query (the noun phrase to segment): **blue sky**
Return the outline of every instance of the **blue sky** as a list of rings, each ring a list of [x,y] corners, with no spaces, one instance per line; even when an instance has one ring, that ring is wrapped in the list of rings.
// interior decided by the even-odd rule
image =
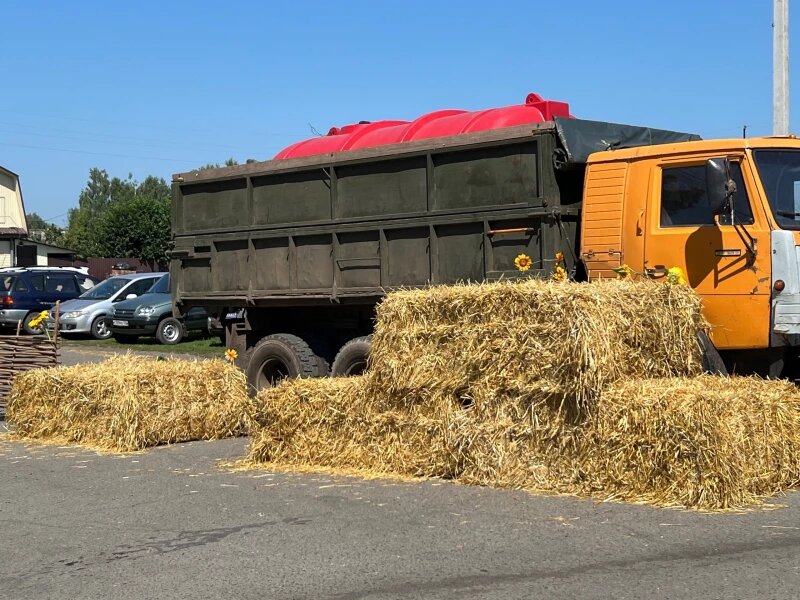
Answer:
[[[230,157],[268,159],[285,146],[312,135],[309,123],[319,131],[363,119],[410,118],[441,108],[477,109],[521,103],[529,91],[570,103],[574,116],[696,132],[705,137],[739,137],[745,124],[749,135],[769,135],[772,127],[772,2],[705,0],[572,2],[500,1],[311,2],[163,2],[5,2],[1,62],[4,81],[0,93],[0,164],[20,175],[27,210],[59,224],[76,201],[92,166],[104,168],[113,176],[141,179],[152,174],[170,180],[171,174]],[[800,87],[799,61],[792,61],[790,80]],[[796,133],[800,110],[791,110],[791,130]]]

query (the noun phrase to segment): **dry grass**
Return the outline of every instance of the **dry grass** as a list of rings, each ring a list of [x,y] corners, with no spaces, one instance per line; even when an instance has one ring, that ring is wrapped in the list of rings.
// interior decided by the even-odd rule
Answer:
[[[324,469],[374,475],[448,478],[463,483],[667,506],[719,510],[760,504],[764,498],[800,483],[800,392],[790,383],[747,378],[696,377],[692,378],[635,379],[614,383],[597,399],[592,415],[577,425],[561,408],[532,394],[501,395],[492,390],[476,390],[469,407],[455,401],[434,405],[388,408],[385,397],[375,396],[365,378],[295,380],[261,392],[258,397],[260,428],[252,438],[247,463],[252,468],[263,468],[265,463],[283,468]]]
[[[364,473],[447,478],[466,483],[710,510],[728,509],[760,503],[767,496],[798,484],[800,477],[800,394],[792,384],[755,379],[702,376],[695,335],[703,325],[698,299],[690,289],[643,282],[610,282],[588,285],[535,282],[450,287],[390,294],[380,307],[370,370],[363,377],[334,380],[294,380],[262,392],[257,396],[259,429],[252,439],[248,460],[252,466],[275,465],[351,470]]]
[[[161,444],[202,439],[215,439],[246,434],[252,424],[253,405],[246,392],[245,378],[239,370],[222,361],[157,360],[123,354],[97,364],[34,370],[15,376],[7,410],[7,418],[16,436],[32,439],[57,439],[103,449],[124,452]]]
[[[715,510],[759,503],[763,498],[800,484],[800,392],[794,384],[783,381],[768,381],[755,378],[728,378],[701,376],[694,378],[622,381],[605,390],[582,443],[582,471],[586,479],[587,491],[619,499],[641,501],[662,505],[693,506]]]
[[[270,463],[294,465],[310,464],[328,468],[363,469],[378,473],[420,476],[444,476],[443,467],[448,461],[443,443],[445,424],[440,420],[413,410],[387,410],[377,401],[363,377],[302,379],[284,382],[274,388],[263,390],[257,396],[259,430],[254,433],[249,452],[249,460],[255,463]]]
[[[474,386],[510,393],[535,389],[541,395],[553,395],[570,409],[584,410],[604,386],[623,377],[694,375],[701,371],[700,354],[695,335],[704,326],[698,297],[688,287],[629,281],[602,281],[590,285],[532,280],[524,282],[438,287],[389,294],[378,308],[373,344],[371,381],[388,396],[401,402],[438,401],[438,396],[468,394]]]

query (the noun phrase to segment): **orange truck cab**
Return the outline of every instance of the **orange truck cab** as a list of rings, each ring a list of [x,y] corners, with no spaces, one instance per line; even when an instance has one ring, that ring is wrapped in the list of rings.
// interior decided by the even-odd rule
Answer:
[[[789,375],[796,369],[797,350],[800,345],[800,140],[788,136],[744,139],[692,141],[598,152],[589,156],[585,173],[580,250],[590,280],[617,276],[615,269],[625,265],[649,278],[665,278],[668,268],[679,267],[702,299],[705,316],[711,325],[710,337],[730,372],[755,372],[770,376]]]

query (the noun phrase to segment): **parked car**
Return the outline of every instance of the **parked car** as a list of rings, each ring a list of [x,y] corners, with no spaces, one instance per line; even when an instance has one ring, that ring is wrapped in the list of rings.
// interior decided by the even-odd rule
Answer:
[[[121,275],[108,278],[77,298],[64,302],[61,306],[59,330],[65,334],[91,334],[94,338],[102,340],[110,338],[112,334],[106,320],[116,303],[139,297],[148,291],[165,273],[156,272]],[[47,323],[48,329],[53,329],[55,323],[52,313]]]
[[[59,301],[64,302],[75,298],[96,285],[99,280],[76,268],[66,267],[26,267],[0,270],[0,326],[15,328],[21,322],[23,330],[29,334],[37,334],[43,331],[43,325],[31,326],[29,322],[43,311],[49,310]]]
[[[189,311],[183,321],[173,317],[169,275],[163,275],[143,296],[120,302],[114,306],[110,320],[110,328],[113,336],[119,343],[131,343],[141,336],[154,336],[162,344],[175,344],[181,341],[189,331],[207,331],[207,311],[199,307]]]

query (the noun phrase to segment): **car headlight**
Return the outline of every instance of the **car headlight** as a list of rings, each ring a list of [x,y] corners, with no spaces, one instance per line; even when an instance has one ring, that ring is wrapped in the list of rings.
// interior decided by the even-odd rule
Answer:
[[[142,306],[137,308],[135,312],[136,316],[148,317],[152,315],[155,311],[155,307],[151,306]]]
[[[63,318],[76,318],[81,317],[87,314],[86,311],[80,310],[76,311],[70,311],[63,314]]]

